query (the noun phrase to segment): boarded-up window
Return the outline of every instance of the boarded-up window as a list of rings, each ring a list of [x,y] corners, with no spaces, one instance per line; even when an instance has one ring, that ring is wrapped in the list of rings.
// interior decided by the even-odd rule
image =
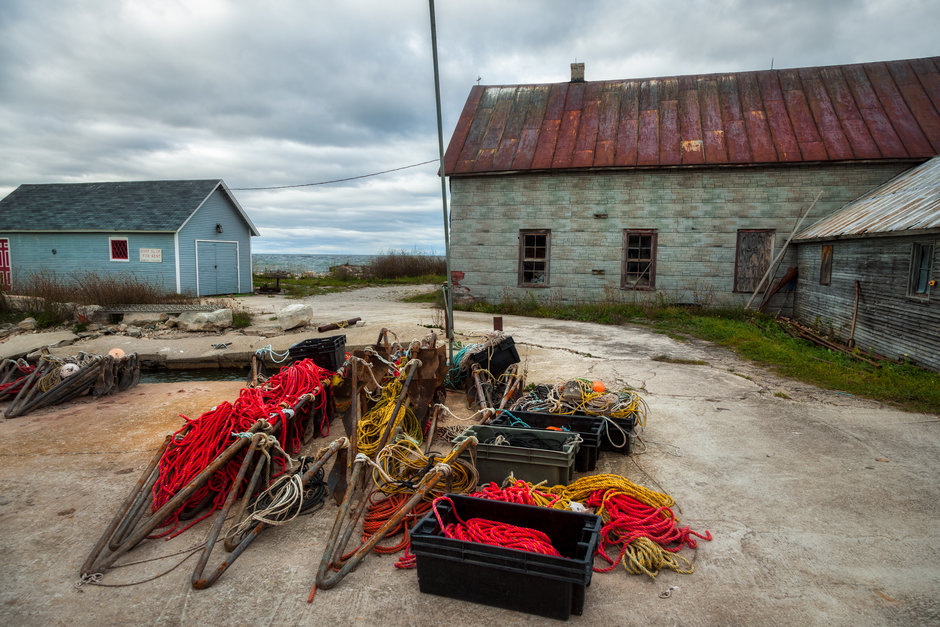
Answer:
[[[550,234],[550,230],[521,230],[520,234],[519,265],[519,287],[547,287],[549,282]]]
[[[109,238],[110,246],[110,261],[129,261],[129,251],[128,240],[125,238]]]
[[[648,290],[655,289],[656,252],[657,248],[657,231],[653,229],[626,229],[623,234],[623,253],[621,287],[625,289]]]
[[[934,249],[934,244],[913,243],[909,295],[924,298],[929,295],[930,279]]]
[[[820,285],[830,285],[831,281],[832,263],[832,245],[822,245],[821,248],[820,271],[819,280]]]
[[[770,266],[773,249],[773,240],[775,231],[771,229],[739,229],[737,237],[737,247],[735,268],[734,291],[751,293],[756,290],[761,279]]]

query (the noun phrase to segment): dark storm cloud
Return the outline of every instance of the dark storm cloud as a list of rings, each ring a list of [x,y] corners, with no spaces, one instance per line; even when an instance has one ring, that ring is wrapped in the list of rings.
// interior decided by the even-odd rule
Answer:
[[[437,146],[427,2],[420,0],[335,2],[202,0],[46,2],[6,0],[0,9],[0,194],[22,183],[220,177],[232,188],[297,184],[350,177],[436,158]],[[500,84],[566,81],[572,60],[585,61],[588,80],[749,70],[782,67],[835,64],[936,55],[934,26],[940,18],[939,3],[843,0],[772,2],[718,0],[683,2],[437,1],[445,143],[473,83]],[[328,252],[377,252],[393,248],[442,249],[440,186],[433,164],[380,177],[320,187],[235,193],[264,235],[253,243],[257,251]]]

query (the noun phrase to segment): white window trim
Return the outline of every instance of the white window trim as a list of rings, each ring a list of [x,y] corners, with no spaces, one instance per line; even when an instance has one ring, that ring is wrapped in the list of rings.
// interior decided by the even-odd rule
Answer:
[[[129,238],[125,236],[123,237],[109,237],[109,260],[113,262],[129,262],[131,257],[130,253]],[[116,240],[123,240],[127,245],[127,258],[123,259],[113,258],[113,249],[112,242]]]

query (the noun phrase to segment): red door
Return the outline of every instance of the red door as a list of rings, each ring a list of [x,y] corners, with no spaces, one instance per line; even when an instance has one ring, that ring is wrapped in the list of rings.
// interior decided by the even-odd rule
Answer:
[[[10,257],[9,240],[4,238],[0,240],[0,289],[5,290],[9,290],[11,287],[11,270]]]

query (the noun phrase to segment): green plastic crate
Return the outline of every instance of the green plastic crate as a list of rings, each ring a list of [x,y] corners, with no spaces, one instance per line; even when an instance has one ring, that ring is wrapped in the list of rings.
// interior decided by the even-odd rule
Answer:
[[[511,474],[520,479],[533,483],[545,481],[550,485],[567,485],[573,477],[576,456],[580,445],[580,437],[577,433],[547,431],[487,425],[471,425],[452,441],[455,446],[468,437],[476,437],[479,443],[475,455],[475,461],[482,485],[491,481],[499,484]],[[562,445],[560,451],[514,446],[500,445],[489,443],[501,434],[505,437],[517,436],[534,437],[540,440],[553,440]],[[466,450],[461,457],[470,462],[472,456]]]

